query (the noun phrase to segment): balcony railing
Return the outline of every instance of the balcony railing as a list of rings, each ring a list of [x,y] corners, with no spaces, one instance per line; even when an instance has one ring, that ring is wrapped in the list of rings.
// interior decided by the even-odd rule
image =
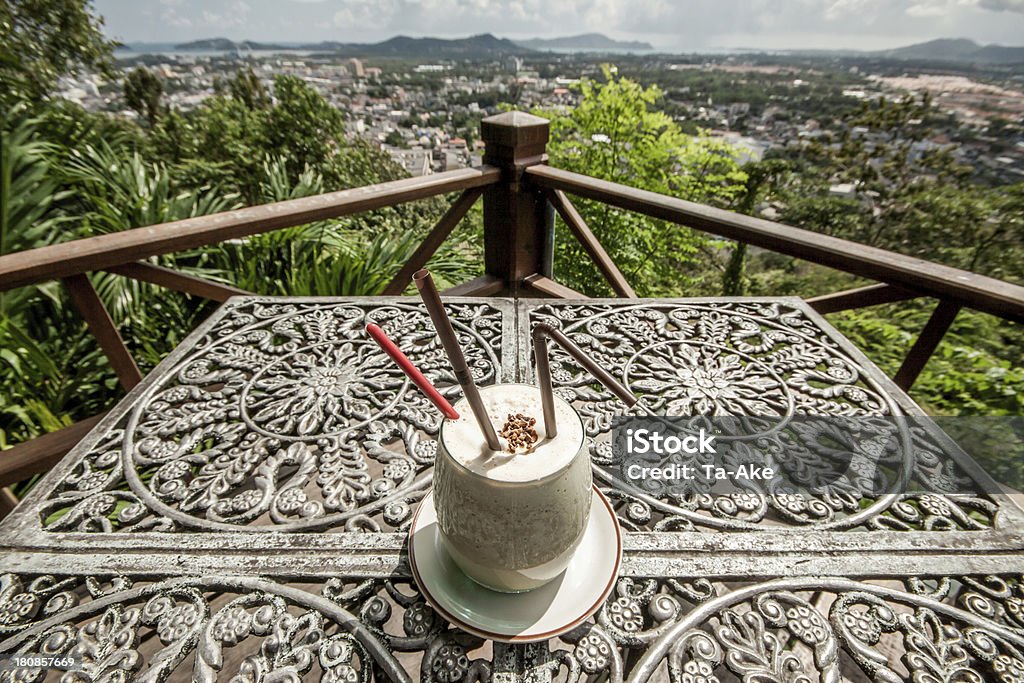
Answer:
[[[893,381],[906,391],[913,384],[962,307],[1024,323],[1024,287],[931,262],[769,221],[718,209],[546,166],[547,120],[514,111],[482,121],[482,138],[486,144],[483,166],[318,195],[67,242],[0,257],[0,292],[60,278],[126,391],[142,380],[140,371],[86,274],[105,271],[216,301],[249,292],[148,263],[144,259],[321,220],[342,217],[453,192],[462,192],[382,294],[401,294],[414,271],[422,268],[478,199],[483,198],[485,275],[447,291],[450,295],[473,296],[503,295],[571,298],[584,296],[552,279],[553,215],[557,212],[619,297],[634,298],[635,292],[567,197],[578,196],[805,260],[876,281],[875,284],[808,300],[822,314],[930,296],[939,302],[895,376]],[[0,487],[49,469],[95,425],[100,415],[5,450],[0,458]]]

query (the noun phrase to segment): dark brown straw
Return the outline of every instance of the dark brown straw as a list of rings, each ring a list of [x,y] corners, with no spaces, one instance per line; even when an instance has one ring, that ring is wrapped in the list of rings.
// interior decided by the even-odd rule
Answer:
[[[450,320],[445,310],[438,291],[428,269],[422,269],[413,274],[413,280],[429,313],[439,338],[452,366],[455,375],[490,449],[494,451],[502,450],[497,434],[488,417],[487,412],[477,387],[473,380]]]
[[[557,428],[547,343],[549,337],[560,346],[603,385],[629,407],[635,406],[639,399],[607,371],[599,365],[565,335],[560,331],[545,323],[540,323],[534,326],[532,334],[536,364],[537,380],[541,395],[545,432],[548,439],[557,436]]]

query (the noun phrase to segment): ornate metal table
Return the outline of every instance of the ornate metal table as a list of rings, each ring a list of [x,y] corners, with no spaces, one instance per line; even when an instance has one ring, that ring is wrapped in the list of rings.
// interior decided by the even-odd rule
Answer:
[[[836,489],[814,497],[787,495],[680,496],[669,490],[634,490],[608,475],[615,457],[609,445],[610,418],[619,411],[567,356],[552,355],[555,383],[586,417],[597,481],[613,501],[626,534],[623,573],[611,598],[589,623],[548,643],[514,646],[484,642],[447,625],[419,597],[404,557],[405,533],[417,502],[429,488],[439,416],[361,331],[366,321],[378,322],[449,396],[458,391],[423,307],[409,298],[313,299],[235,298],[223,306],[136,388],[48,475],[0,526],[0,658],[16,653],[71,653],[81,667],[72,673],[6,667],[0,680],[144,681],[413,680],[433,681],[670,680],[674,683],[725,681],[1024,681],[1024,513],[1008,495],[909,493],[861,497]],[[920,410],[829,325],[798,299],[587,301],[456,299],[448,306],[478,382],[533,379],[527,329],[538,320],[558,326],[664,413],[915,415]],[[951,476],[985,478],[968,459]]]

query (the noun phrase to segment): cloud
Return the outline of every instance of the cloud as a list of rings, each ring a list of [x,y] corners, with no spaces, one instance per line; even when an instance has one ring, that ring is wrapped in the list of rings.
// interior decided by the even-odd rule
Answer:
[[[395,15],[399,8],[398,0],[348,0],[345,7],[335,12],[332,18],[333,25],[338,28],[365,27],[372,27],[388,21]]]
[[[250,7],[244,0],[231,0],[231,2],[225,5],[222,10],[216,12],[208,9],[202,10],[201,16],[204,25],[214,28],[237,28],[247,26]]]
[[[774,49],[807,47],[881,49],[952,35],[968,37],[983,43],[1022,44],[1024,0],[689,0],[685,3],[671,0],[92,0],[111,36],[130,41],[172,42],[221,35],[232,38],[266,41],[315,41],[372,42],[399,34],[453,37],[489,32],[507,38],[549,37],[597,31],[619,39],[647,40],[661,49],[690,51],[714,47],[755,47]]]
[[[176,28],[188,28],[192,26],[192,22],[188,17],[182,16],[173,11],[161,13],[161,20],[166,24]]]
[[[850,18],[856,18],[872,20],[880,6],[879,0],[831,0],[826,3],[825,12],[825,18],[829,21],[835,21],[846,20]]]
[[[950,19],[959,8],[968,8],[975,9],[979,8],[997,11],[1013,11],[1024,12],[1024,0],[917,0],[904,11],[906,15],[919,18],[943,18]]]
[[[1020,13],[1024,14],[1024,0],[979,0],[978,6],[984,9],[1000,12],[1004,11]]]
[[[176,28],[188,28],[192,26],[192,20],[186,15],[180,13],[178,8],[182,8],[185,0],[159,0],[159,4],[162,8],[159,13],[160,19],[163,24]]]
[[[948,10],[945,2],[919,2],[908,7],[904,12],[911,17],[925,18],[930,17],[940,17],[945,16]]]

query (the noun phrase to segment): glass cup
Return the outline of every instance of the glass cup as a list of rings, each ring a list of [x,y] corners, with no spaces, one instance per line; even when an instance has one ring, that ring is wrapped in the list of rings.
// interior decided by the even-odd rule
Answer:
[[[542,458],[544,454],[493,454],[485,449],[482,434],[478,444],[456,443],[450,421],[442,421],[433,477],[434,500],[441,537],[450,556],[466,575],[483,586],[501,592],[519,592],[534,589],[556,579],[567,566],[587,527],[592,499],[592,475],[583,421],[572,406],[556,395],[556,410],[559,417],[559,436],[578,433],[580,437],[565,445],[572,450],[569,458],[551,457],[552,466],[545,468],[545,462],[529,462],[528,477],[499,475],[493,465],[508,464],[508,458]],[[499,431],[506,416],[493,403],[513,392],[525,395],[527,388],[535,394],[529,406],[519,410],[537,418],[536,430],[544,436],[539,389],[525,384],[500,384],[480,388],[481,396]],[[454,406],[461,415],[474,419],[464,398]]]

